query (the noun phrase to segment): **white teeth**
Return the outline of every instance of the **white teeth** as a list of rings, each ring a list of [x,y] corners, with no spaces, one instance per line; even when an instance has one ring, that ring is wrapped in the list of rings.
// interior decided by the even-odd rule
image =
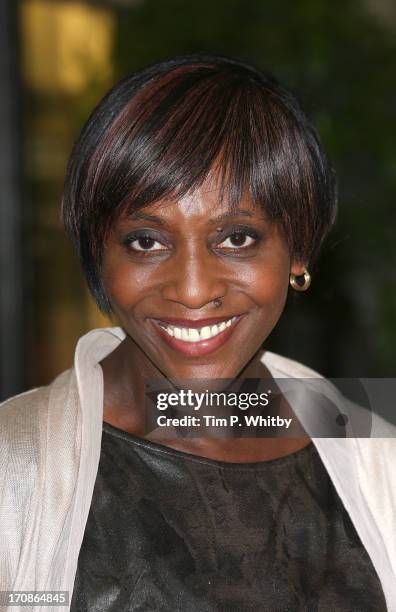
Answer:
[[[189,341],[195,342],[200,341],[200,334],[198,330],[199,329],[190,328],[188,334],[189,332]]]
[[[200,336],[202,340],[207,339],[211,337],[211,328],[208,326],[204,326],[200,331]]]
[[[181,339],[184,341],[190,341],[189,332],[190,331],[186,328],[182,328],[181,331],[182,335]]]
[[[161,323],[161,327],[171,336],[175,337],[177,339],[193,343],[208,339],[216,336],[234,323],[237,317],[232,317],[231,319],[221,322],[219,325],[205,326],[199,329],[193,328],[176,327],[174,326]]]

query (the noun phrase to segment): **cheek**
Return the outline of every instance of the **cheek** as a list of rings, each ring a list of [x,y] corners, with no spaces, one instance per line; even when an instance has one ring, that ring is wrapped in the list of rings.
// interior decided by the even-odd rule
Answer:
[[[253,324],[249,333],[251,338],[251,345],[257,348],[263,344],[276,326],[283,312],[285,305],[288,292],[288,286],[289,275],[287,266],[272,266],[263,270],[251,277],[251,285],[249,297],[256,307],[252,321]]]
[[[274,259],[270,261],[265,261],[251,269],[249,274],[246,274],[248,291],[251,298],[258,306],[262,306],[271,307],[276,310],[284,306],[287,295],[289,283],[289,265],[288,258],[284,258]]]
[[[139,270],[124,258],[118,257],[108,257],[103,266],[102,277],[106,293],[115,312],[120,312],[132,309],[146,297],[149,291],[148,276],[141,270]]]
[[[288,289],[288,276],[281,275],[278,277],[267,277],[265,280],[257,281],[257,299],[263,303],[264,305],[271,306],[276,310],[280,307],[284,306],[286,300]]]

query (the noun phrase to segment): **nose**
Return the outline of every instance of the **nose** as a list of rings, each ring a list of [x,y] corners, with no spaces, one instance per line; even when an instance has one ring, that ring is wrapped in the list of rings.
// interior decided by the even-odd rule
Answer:
[[[227,292],[227,283],[222,265],[207,249],[204,245],[200,246],[190,248],[188,252],[180,252],[177,258],[173,259],[168,272],[162,286],[162,297],[166,300],[177,302],[191,309],[200,309],[215,299],[224,297]]]

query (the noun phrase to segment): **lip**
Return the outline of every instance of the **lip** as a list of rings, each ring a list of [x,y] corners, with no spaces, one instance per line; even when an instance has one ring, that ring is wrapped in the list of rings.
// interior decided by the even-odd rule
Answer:
[[[208,319],[203,319],[194,321],[179,319],[150,319],[153,326],[159,335],[170,347],[187,356],[194,357],[200,357],[212,353],[226,342],[233,333],[235,329],[244,315],[239,315],[235,321],[228,327],[213,338],[206,339],[199,342],[192,343],[177,339],[168,335],[166,331],[158,323],[169,323],[173,325],[177,324],[182,325],[182,320],[184,327],[198,328],[211,323],[215,324],[220,321],[226,321],[226,317],[220,317]]]

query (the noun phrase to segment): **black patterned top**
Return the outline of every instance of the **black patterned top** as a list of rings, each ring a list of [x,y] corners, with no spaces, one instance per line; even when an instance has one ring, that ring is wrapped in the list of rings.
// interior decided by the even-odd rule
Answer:
[[[340,499],[313,443],[290,455],[272,460],[253,463],[232,463],[202,458],[136,437],[104,422],[100,462],[90,510],[80,553],[71,606],[71,612],[177,611],[184,612],[242,611],[287,612],[382,612],[387,610],[381,583],[369,557]]]

